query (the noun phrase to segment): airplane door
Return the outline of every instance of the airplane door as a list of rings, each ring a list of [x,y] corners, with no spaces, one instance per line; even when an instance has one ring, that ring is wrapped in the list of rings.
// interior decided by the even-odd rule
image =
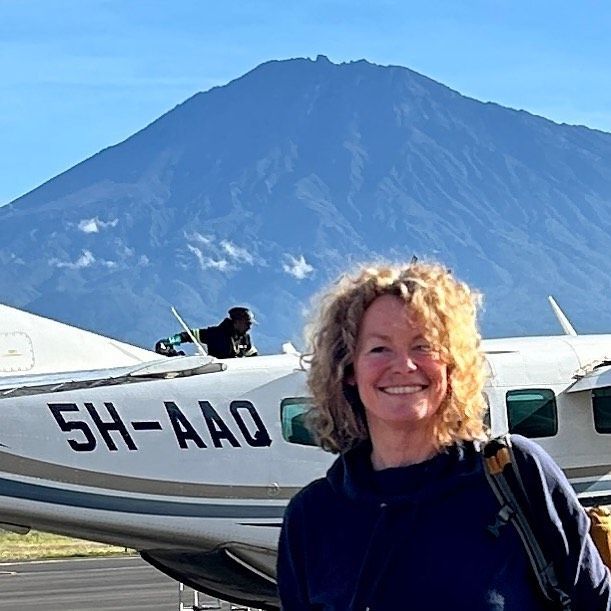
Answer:
[[[264,410],[267,424],[272,440],[272,458],[266,466],[267,472],[268,493],[271,497],[286,498],[291,496],[307,483],[324,474],[334,457],[320,448],[309,445],[303,445],[298,442],[292,442],[283,436],[281,417],[282,407],[289,403],[307,401],[309,393],[306,383],[306,371],[297,369],[286,375],[276,379],[258,390],[258,401],[265,406]]]
[[[18,331],[13,332],[6,332],[0,333],[0,372],[6,373],[21,372],[26,372],[32,369],[34,365],[34,353],[31,339],[26,333]]]

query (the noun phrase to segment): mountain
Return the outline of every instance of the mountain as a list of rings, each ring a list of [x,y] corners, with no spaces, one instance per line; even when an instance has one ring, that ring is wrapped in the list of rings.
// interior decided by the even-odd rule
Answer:
[[[407,259],[414,253],[439,259],[484,292],[486,306],[481,325],[486,336],[560,332],[545,297],[553,293],[580,332],[611,331],[611,135],[579,126],[560,125],[529,113],[471,99],[407,68],[378,66],[362,60],[338,65],[322,57],[267,62],[228,84],[195,95],[120,144],[104,150],[0,209],[0,301],[147,347],[179,328],[169,312],[170,303],[195,327],[218,323],[231,305],[251,305],[260,321],[252,336],[262,352],[275,351],[286,338],[300,344],[304,312],[317,290],[352,262],[381,258]]]

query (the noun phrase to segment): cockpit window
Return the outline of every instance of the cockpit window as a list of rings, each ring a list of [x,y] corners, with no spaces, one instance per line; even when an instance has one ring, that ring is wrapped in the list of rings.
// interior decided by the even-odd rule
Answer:
[[[506,398],[507,416],[510,433],[514,433],[533,438],[549,437],[556,435],[558,428],[556,399],[553,391],[549,389],[522,389],[507,391]]]
[[[300,445],[317,446],[314,436],[307,427],[306,422],[306,414],[312,406],[312,399],[305,397],[298,397],[296,398],[286,398],[281,401],[281,421],[283,438],[288,442]]]
[[[607,434],[611,433],[611,387],[605,387],[603,388],[597,388],[592,391],[592,396],[595,430],[599,433]]]

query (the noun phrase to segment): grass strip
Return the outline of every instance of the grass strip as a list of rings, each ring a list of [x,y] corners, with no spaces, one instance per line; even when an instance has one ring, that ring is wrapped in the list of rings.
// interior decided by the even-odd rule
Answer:
[[[126,548],[114,546],[35,531],[22,535],[6,531],[0,529],[0,562],[4,562],[75,557],[87,557],[131,554],[135,552]]]

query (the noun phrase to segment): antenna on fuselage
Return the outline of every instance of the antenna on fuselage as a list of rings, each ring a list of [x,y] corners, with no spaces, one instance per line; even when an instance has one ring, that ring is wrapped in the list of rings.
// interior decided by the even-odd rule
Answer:
[[[563,329],[566,335],[574,336],[578,335],[574,328],[570,322],[556,302],[554,298],[550,295],[548,299],[556,317]]]
[[[199,354],[203,356],[208,356],[207,352],[203,345],[197,340],[191,330],[173,306],[171,306],[171,313],[175,316],[179,323],[188,335],[191,340],[195,345]]]
[[[299,356],[300,354],[293,344],[289,341],[288,341],[282,344],[282,353],[285,354],[289,354]]]

